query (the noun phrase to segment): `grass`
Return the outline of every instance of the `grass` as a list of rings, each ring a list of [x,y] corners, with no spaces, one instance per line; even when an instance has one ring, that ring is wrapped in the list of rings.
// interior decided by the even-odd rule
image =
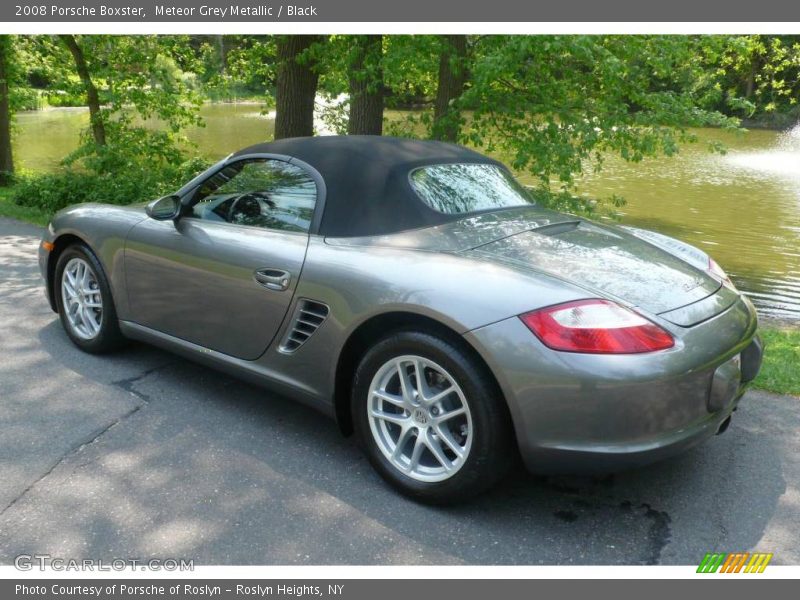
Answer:
[[[800,396],[800,327],[768,327],[762,329],[760,333],[765,344],[765,354],[761,372],[753,383],[753,387],[776,393]]]
[[[25,207],[14,204],[10,199],[11,187],[0,187],[0,217],[7,217],[31,223],[45,227],[48,223],[51,215],[47,212],[37,208],[31,207]]]
[[[765,355],[761,372],[752,385],[756,388],[776,393],[800,396],[800,327],[766,325],[759,331],[765,344]],[[10,201],[10,187],[0,187],[0,216],[12,218],[46,227],[51,214],[36,208],[18,206]]]

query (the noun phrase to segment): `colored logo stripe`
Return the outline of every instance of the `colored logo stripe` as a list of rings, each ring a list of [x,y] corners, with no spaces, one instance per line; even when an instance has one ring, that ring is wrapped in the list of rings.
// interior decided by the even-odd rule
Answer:
[[[754,554],[744,571],[747,573],[755,573],[753,572],[763,573],[766,567],[774,554],[770,553],[766,554],[760,553],[758,554]]]
[[[707,553],[698,567],[697,572],[700,573],[715,573],[727,555],[723,554],[715,553]]]
[[[737,573],[741,572],[748,573],[763,573],[770,561],[773,555],[772,553],[730,553],[726,554],[720,553],[707,553],[696,570],[697,573]]]

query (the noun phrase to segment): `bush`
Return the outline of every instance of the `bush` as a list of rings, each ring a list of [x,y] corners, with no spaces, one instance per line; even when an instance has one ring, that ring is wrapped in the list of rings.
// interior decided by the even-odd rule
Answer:
[[[15,111],[40,110],[43,106],[43,102],[38,90],[28,87],[19,86],[12,88],[10,96],[11,104]]]
[[[207,167],[209,163],[201,159],[195,158],[176,165],[167,164],[157,168],[131,159],[125,165],[114,171],[99,173],[72,167],[68,167],[52,173],[42,174],[19,174],[10,199],[17,205],[37,208],[53,213],[69,205],[88,202],[97,202],[124,205],[150,200],[175,191],[195,175]]]
[[[52,107],[82,107],[86,105],[86,103],[82,93],[76,93],[71,91],[55,90],[47,93],[46,96],[47,104]]]

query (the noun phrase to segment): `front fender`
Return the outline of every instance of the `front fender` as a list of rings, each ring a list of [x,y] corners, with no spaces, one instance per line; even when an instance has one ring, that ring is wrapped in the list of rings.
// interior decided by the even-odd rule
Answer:
[[[40,245],[40,267],[46,279],[51,306],[54,306],[52,288],[55,263],[61,251],[74,241],[80,241],[87,245],[97,257],[103,267],[114,297],[116,310],[121,319],[125,319],[129,312],[124,276],[124,250],[127,236],[134,225],[147,217],[142,207],[137,206],[127,207],[99,204],[81,204],[61,210],[55,215],[45,235],[46,240],[54,244],[54,248],[46,257],[41,255],[43,250]]]

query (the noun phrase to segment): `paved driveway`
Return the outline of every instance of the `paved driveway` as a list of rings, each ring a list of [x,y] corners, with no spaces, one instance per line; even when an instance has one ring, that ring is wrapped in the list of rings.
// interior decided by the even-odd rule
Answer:
[[[47,553],[66,558],[194,558],[198,564],[458,564],[697,564],[705,552],[755,550],[775,552],[774,563],[800,564],[800,399],[749,392],[727,433],[674,460],[601,480],[535,478],[519,471],[497,490],[465,506],[445,509],[419,506],[394,494],[375,475],[352,441],[341,437],[334,423],[306,408],[158,350],[137,344],[114,356],[92,357],[71,346],[44,297],[35,258],[39,232],[36,228],[0,218],[0,563],[10,563],[17,554]]]

